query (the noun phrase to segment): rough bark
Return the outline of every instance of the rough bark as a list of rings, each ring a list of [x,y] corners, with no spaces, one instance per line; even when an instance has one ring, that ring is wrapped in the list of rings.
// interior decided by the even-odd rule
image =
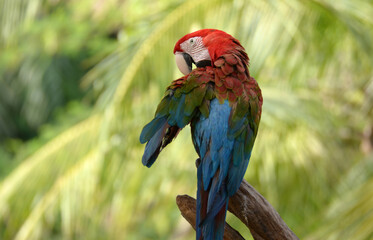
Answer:
[[[290,229],[282,219],[275,209],[271,206],[267,200],[261,195],[249,184],[244,180],[243,180],[239,189],[230,199],[228,210],[234,214],[237,217],[249,228],[252,235],[255,240],[294,240],[299,239]],[[183,217],[195,228],[196,203],[195,199],[186,195],[176,197],[176,201]],[[244,239],[238,232],[227,224],[226,224],[224,236],[224,240]]]

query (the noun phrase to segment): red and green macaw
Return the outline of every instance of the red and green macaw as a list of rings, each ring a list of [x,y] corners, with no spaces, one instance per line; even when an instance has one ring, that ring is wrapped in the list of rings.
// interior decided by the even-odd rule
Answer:
[[[197,173],[198,184],[197,188],[196,239],[213,240],[223,239],[225,220],[229,198],[238,190],[247,168],[258,129],[262,110],[262,98],[261,91],[255,79],[250,76],[248,68],[249,58],[239,41],[223,31],[212,29],[204,29],[186,35],[177,42],[174,49],[177,65],[184,76],[172,82],[158,106],[154,119],[143,128],[140,138],[140,143],[147,143],[143,154],[142,163],[149,168],[155,161],[162,149],[168,145],[186,125],[191,124],[192,140],[196,151],[200,158]],[[192,70],[192,63],[196,64],[196,68]]]

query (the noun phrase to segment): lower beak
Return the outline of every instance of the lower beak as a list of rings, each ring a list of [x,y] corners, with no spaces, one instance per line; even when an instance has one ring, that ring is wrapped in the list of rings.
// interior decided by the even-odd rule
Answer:
[[[181,72],[185,75],[189,74],[192,70],[192,63],[194,62],[192,58],[189,54],[182,52],[176,52],[175,55],[175,60],[178,67]]]

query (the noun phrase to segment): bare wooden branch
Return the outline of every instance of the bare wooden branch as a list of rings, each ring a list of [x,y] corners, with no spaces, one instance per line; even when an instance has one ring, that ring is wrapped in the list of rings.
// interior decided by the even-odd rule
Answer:
[[[300,240],[290,229],[282,219],[275,209],[270,205],[266,199],[262,196],[250,185],[244,180],[243,180],[237,193],[230,198],[228,210],[240,219],[250,230],[254,239],[257,240]],[[181,196],[178,196],[176,200],[178,206],[184,218],[195,228],[196,201],[191,197],[185,195]],[[224,239],[229,240],[240,239],[244,239],[238,232],[227,224],[226,223]]]
[[[245,180],[243,180],[238,191],[230,198],[228,210],[240,219],[250,230],[255,240],[259,239],[272,240],[294,240],[299,239],[291,230],[282,219],[278,213],[263,196],[259,193]]]
[[[176,197],[176,202],[182,215],[191,225],[195,230],[196,220],[196,200],[193,198],[187,195],[180,195]],[[226,240],[244,240],[244,239],[240,234],[239,232],[234,229],[228,224],[226,222],[224,235],[223,239]]]

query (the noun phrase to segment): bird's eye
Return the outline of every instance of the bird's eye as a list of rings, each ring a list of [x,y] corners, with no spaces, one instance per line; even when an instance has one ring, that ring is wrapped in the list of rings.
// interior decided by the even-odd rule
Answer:
[[[194,43],[194,39],[190,39],[190,43],[193,44]]]

